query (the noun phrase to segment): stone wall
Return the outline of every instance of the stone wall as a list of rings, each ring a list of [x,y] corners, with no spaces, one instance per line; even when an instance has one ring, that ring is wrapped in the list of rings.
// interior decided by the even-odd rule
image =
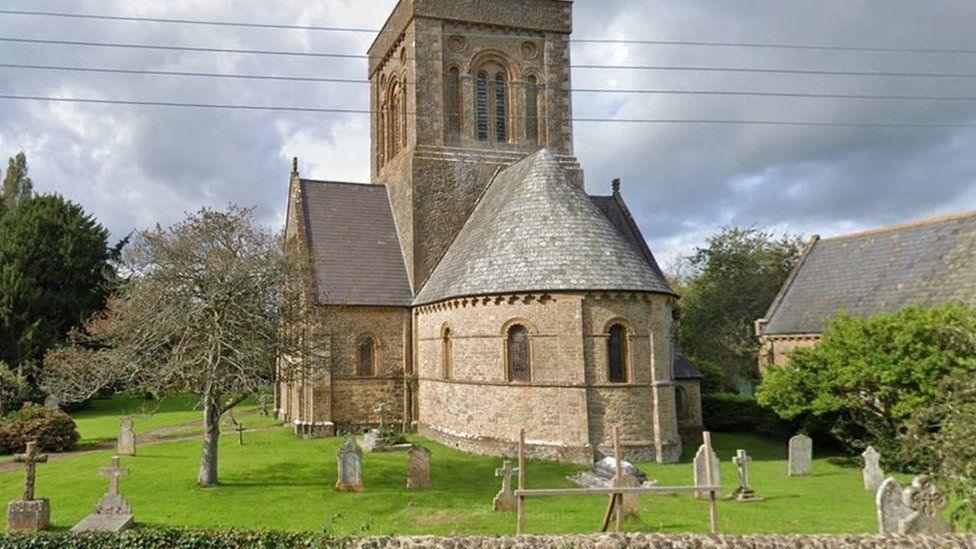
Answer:
[[[586,294],[560,293],[463,299],[419,308],[416,313],[416,337],[420,433],[467,451],[492,455],[515,455],[518,429],[526,428],[528,453],[534,457],[586,462],[611,452],[613,425],[620,426],[624,452],[628,459],[673,461],[680,455],[681,445],[677,430],[670,345],[671,297],[654,294],[616,293]],[[506,362],[506,337],[508,328],[517,322],[530,331],[531,383],[508,382]],[[610,383],[607,376],[607,329],[616,322],[627,326],[627,383]],[[445,329],[450,329],[450,378],[445,378]]]
[[[676,391],[680,390],[684,396],[681,403],[676,397],[676,405],[678,430],[684,441],[696,444],[700,441],[703,428],[703,420],[701,400],[701,380],[693,380],[675,380]]]
[[[410,549],[418,548],[445,549],[476,548],[481,549],[541,549],[545,548],[562,549],[566,548],[603,549],[645,548],[670,549],[726,549],[737,548],[760,549],[796,549],[861,548],[865,549],[962,548],[976,548],[976,535],[914,536],[822,535],[764,535],[730,536],[632,534],[617,535],[607,534],[589,535],[573,535],[485,537],[407,537],[365,538],[351,541],[346,547],[361,549],[371,548]]]

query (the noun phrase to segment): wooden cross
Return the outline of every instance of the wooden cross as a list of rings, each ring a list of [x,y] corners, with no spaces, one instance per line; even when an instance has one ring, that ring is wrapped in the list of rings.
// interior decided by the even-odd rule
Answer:
[[[495,476],[503,479],[502,491],[509,494],[512,490],[511,484],[512,478],[518,471],[518,467],[511,467],[511,461],[505,460],[502,467],[495,470]]]
[[[115,496],[119,494],[119,482],[120,478],[128,476],[130,471],[126,468],[120,466],[120,458],[117,456],[111,458],[110,465],[99,469],[99,475],[108,479],[109,485],[108,495]]]
[[[26,452],[22,454],[15,454],[13,458],[15,462],[24,463],[25,473],[25,480],[23,496],[23,501],[33,501],[36,475],[36,463],[43,463],[48,461],[48,456],[37,452],[37,441],[29,441],[26,446]]]
[[[384,415],[386,408],[385,404],[382,403],[373,411],[378,414],[380,419],[380,430],[384,429]]]
[[[243,436],[245,429],[244,425],[240,423],[235,424],[237,425],[236,429],[238,433],[238,439],[239,445],[244,445],[244,440]]]
[[[741,487],[746,489],[750,488],[749,482],[748,465],[752,460],[748,455],[745,450],[739,449],[735,457],[732,458],[732,462],[737,466]]]

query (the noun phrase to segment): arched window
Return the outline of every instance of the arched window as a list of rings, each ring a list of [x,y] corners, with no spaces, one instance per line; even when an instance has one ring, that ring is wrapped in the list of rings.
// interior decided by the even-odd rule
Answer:
[[[477,74],[476,87],[476,111],[477,139],[480,141],[489,141],[488,92],[488,77],[486,73],[482,72]]]
[[[461,110],[460,74],[458,67],[451,67],[448,72],[445,85],[446,128],[446,136],[451,140],[457,139],[461,132]]]
[[[529,143],[536,144],[539,140],[539,90],[537,78],[531,75],[527,80],[526,91],[526,138]]]
[[[515,324],[508,329],[507,336],[507,360],[508,378],[510,382],[531,382],[531,359],[529,335],[528,329],[524,326],[519,324]]]
[[[371,336],[364,336],[359,339],[357,347],[358,362],[357,367],[357,375],[362,376],[372,376],[376,375],[376,348],[375,339]]]
[[[607,342],[608,376],[609,381],[613,383],[623,383],[627,382],[626,356],[627,351],[626,330],[621,324],[616,324],[611,326],[608,332],[609,336]]]
[[[687,397],[684,388],[680,387],[675,387],[675,402],[677,417],[682,418],[686,416],[688,411],[687,408]]]
[[[497,142],[503,143],[507,141],[507,88],[505,74],[500,72],[496,74],[494,84],[495,88],[494,99],[495,121],[495,138]]]
[[[453,358],[451,334],[450,328],[445,328],[443,332],[442,341],[442,373],[445,380],[451,379],[452,375]]]

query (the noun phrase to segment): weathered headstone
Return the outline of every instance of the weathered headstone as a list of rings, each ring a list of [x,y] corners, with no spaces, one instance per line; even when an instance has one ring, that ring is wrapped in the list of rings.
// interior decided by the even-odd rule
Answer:
[[[121,423],[120,435],[119,435],[117,443],[117,454],[124,456],[131,456],[135,454],[136,443],[133,428],[133,421],[129,418],[125,418]]]
[[[96,505],[92,513],[73,528],[72,532],[78,533],[90,531],[111,532],[117,532],[130,526],[133,521],[133,516],[130,503],[119,493],[119,480],[129,474],[129,469],[120,466],[120,457],[111,457],[110,466],[99,469],[99,475],[107,478],[109,486],[108,491]]]
[[[566,478],[580,486],[588,488],[608,488],[616,485],[616,460],[612,457],[605,457],[594,465],[593,470],[578,472]],[[620,486],[631,487],[652,486],[657,485],[657,481],[648,481],[646,474],[627,461],[622,461]],[[625,514],[636,515],[641,511],[641,504],[638,494],[625,494],[623,500]]]
[[[502,478],[502,485],[501,489],[495,497],[493,503],[493,507],[494,511],[507,511],[516,509],[517,505],[516,499],[512,487],[512,476],[518,472],[518,467],[512,467],[510,461],[505,460],[502,467],[495,470],[495,476]]]
[[[952,532],[952,528],[942,519],[941,514],[948,502],[946,494],[940,490],[929,476],[920,476],[915,478],[910,486],[906,488],[894,478],[889,478],[882,483],[877,493],[876,500],[880,534],[943,534]]]
[[[13,461],[24,464],[25,476],[24,489],[22,499],[8,502],[7,517],[7,531],[35,532],[47,529],[50,524],[50,503],[46,498],[35,499],[36,464],[46,462],[49,456],[38,453],[36,441],[27,442],[25,454],[14,454]]]
[[[706,455],[706,449],[705,445],[701,445],[694,459],[694,482],[696,487],[703,486],[708,486],[707,461],[711,462],[712,472],[712,479],[716,486],[720,484],[720,468],[719,459],[715,451],[711,451],[711,459],[707,460]],[[695,492],[695,497],[699,499],[708,499],[710,493],[706,491]]]
[[[880,465],[880,454],[871,446],[870,446],[861,454],[864,460],[864,467],[862,473],[863,486],[866,491],[877,492],[881,485],[884,479],[884,473]]]
[[[44,401],[44,407],[50,410],[54,410],[56,411],[60,410],[61,403],[59,398],[53,395],[48,395]]]
[[[269,400],[267,395],[263,394],[259,396],[259,409],[262,416],[267,417],[270,415],[269,409]]]
[[[335,488],[337,491],[348,492],[358,492],[363,491],[363,486],[361,478],[362,460],[362,451],[351,436],[347,436],[346,440],[340,449],[337,456],[338,476]]]
[[[432,488],[432,482],[430,476],[430,462],[431,454],[429,450],[422,446],[414,446],[408,453],[408,473],[406,483],[406,488],[410,490],[426,490]]]
[[[732,463],[736,465],[739,479],[739,485],[736,489],[730,496],[731,499],[745,502],[760,501],[763,499],[757,495],[750,485],[749,468],[752,458],[747,454],[745,450],[739,449],[735,457],[732,458]]]
[[[788,472],[789,476],[803,476],[810,475],[812,471],[812,439],[802,434],[792,437],[789,441],[789,453]]]

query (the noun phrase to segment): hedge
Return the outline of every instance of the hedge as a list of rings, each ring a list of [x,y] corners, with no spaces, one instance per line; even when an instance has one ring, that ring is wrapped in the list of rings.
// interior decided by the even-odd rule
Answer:
[[[793,435],[796,426],[779,418],[773,411],[758,404],[755,399],[747,396],[727,393],[714,393],[702,395],[702,405],[703,421],[706,429],[717,432],[728,432],[751,433],[779,437],[787,437]]]
[[[327,538],[319,534],[278,532],[200,531],[173,529],[138,529],[124,531],[118,534],[104,533],[75,534],[46,532],[35,534],[0,534],[0,549],[226,549],[249,548],[271,549],[298,548],[326,548],[347,546],[349,540]]]

